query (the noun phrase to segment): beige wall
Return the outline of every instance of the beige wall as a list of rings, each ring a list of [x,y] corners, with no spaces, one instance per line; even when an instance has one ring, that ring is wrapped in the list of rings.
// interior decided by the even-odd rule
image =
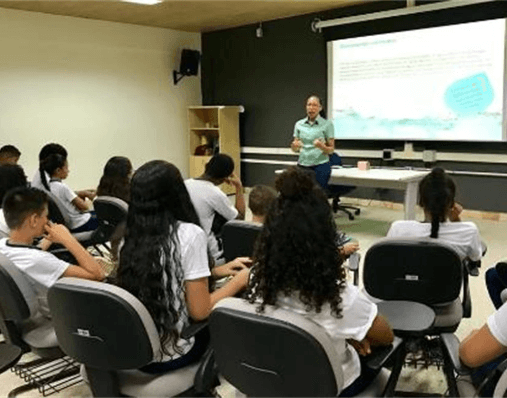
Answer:
[[[20,163],[30,179],[37,166],[37,157],[40,149],[46,142],[59,142],[69,150],[70,175],[67,182],[74,189],[96,186],[105,163],[110,156],[119,155],[128,156],[136,167],[151,159],[166,159],[179,167],[185,178],[188,167],[188,155],[186,106],[201,103],[200,77],[186,77],[175,86],[172,81],[172,70],[178,68],[182,48],[201,49],[200,34],[28,12],[0,9],[0,125],[0,145],[15,144],[22,152]]]

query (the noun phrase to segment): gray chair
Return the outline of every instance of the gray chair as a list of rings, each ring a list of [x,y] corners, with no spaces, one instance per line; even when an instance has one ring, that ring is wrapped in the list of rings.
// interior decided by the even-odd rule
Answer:
[[[219,373],[229,382],[247,396],[337,396],[343,388],[343,376],[340,359],[333,342],[323,328],[301,315],[282,309],[267,305],[265,312],[261,314],[257,313],[255,305],[239,298],[227,298],[219,302],[215,307],[209,319],[211,343]],[[388,377],[388,372],[383,369],[371,385],[361,396],[381,396]],[[376,367],[380,369],[388,355],[381,359],[376,358]]]
[[[0,327],[7,342],[22,348],[25,353],[31,351],[42,357],[49,358],[60,357],[64,355],[59,347],[55,332],[50,319],[43,315],[46,306],[39,301],[32,285],[25,275],[6,257],[0,253],[0,316],[1,320]]]
[[[383,302],[378,303],[379,310],[390,322],[396,335],[404,338],[404,344],[400,352],[404,350],[413,352],[429,348],[427,336],[434,338],[432,343],[439,354],[438,366],[442,365],[449,387],[451,396],[458,396],[452,364],[448,357],[444,355],[442,342],[439,338],[440,334],[454,332],[460,324],[462,317],[471,317],[471,303],[467,272],[462,260],[452,247],[435,239],[428,238],[414,239],[399,239],[385,238],[374,244],[365,255],[363,274],[364,286],[369,295]],[[393,369],[393,374],[400,373],[403,362],[399,362]],[[390,393],[394,393],[393,385]],[[463,298],[459,298],[462,291]]]
[[[160,341],[158,332],[150,315],[142,303],[127,291],[116,286],[104,283],[74,278],[62,278],[49,290],[48,299],[58,339],[64,351],[71,357],[83,364],[94,396],[173,396],[181,394],[189,396],[206,393],[213,387],[214,375],[209,354],[200,362],[171,372],[155,375],[142,372],[138,369],[153,361],[160,352]]]
[[[59,346],[51,320],[41,314],[46,312],[47,306],[38,299],[31,283],[25,275],[4,255],[0,253],[0,329],[7,343],[19,347],[23,353],[31,352],[37,355],[36,359],[15,366],[15,372],[28,383],[17,388],[11,392],[12,396],[22,392],[35,388],[44,393],[53,389],[56,384],[65,379],[68,386],[80,381],[78,366],[66,358]]]
[[[57,197],[50,192],[46,190],[43,191],[48,195],[48,201],[49,219],[54,222],[65,225],[66,227],[70,229],[70,215],[65,207]],[[73,235],[82,245],[86,247],[91,245],[91,238],[94,231],[87,231],[83,232],[73,233]]]
[[[262,229],[262,225],[257,223],[238,220],[231,220],[224,224],[222,231],[222,239],[224,251],[224,257],[226,262],[231,261],[238,257],[252,257],[256,240],[259,234]]]

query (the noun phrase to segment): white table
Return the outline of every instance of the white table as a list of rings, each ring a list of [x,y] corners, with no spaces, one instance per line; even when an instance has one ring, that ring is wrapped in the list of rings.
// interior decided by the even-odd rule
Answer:
[[[374,168],[369,170],[360,170],[357,168],[333,168],[331,173],[330,184],[339,184],[361,186],[375,188],[385,188],[405,191],[404,200],[404,212],[405,219],[410,220],[415,219],[415,210],[417,202],[418,189],[418,185],[421,179],[428,174],[428,171],[419,171],[407,169]]]
[[[385,188],[405,191],[404,200],[404,218],[410,220],[415,219],[415,211],[417,202],[418,188],[418,184],[423,177],[428,174],[428,171],[421,171],[406,169],[375,168],[368,170],[360,170],[357,168],[337,168],[333,167],[329,183],[332,184],[338,184],[369,187],[374,188]],[[276,173],[280,173],[284,170],[277,170]]]

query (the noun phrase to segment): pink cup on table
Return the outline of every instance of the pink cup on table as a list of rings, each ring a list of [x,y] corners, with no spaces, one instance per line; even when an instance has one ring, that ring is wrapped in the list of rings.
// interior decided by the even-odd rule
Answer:
[[[358,161],[357,163],[357,167],[360,171],[361,170],[365,171],[370,169],[370,162],[368,161]]]

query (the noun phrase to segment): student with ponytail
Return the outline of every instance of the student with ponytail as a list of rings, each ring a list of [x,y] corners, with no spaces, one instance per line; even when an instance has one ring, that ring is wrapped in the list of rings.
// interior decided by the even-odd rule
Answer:
[[[462,208],[455,200],[456,187],[454,182],[445,172],[442,168],[435,168],[419,183],[419,196],[418,203],[424,211],[424,221],[420,222],[413,220],[396,221],[392,224],[387,237],[428,237],[438,239],[452,246],[462,258],[468,258],[473,261],[481,260],[483,249],[479,232],[474,222],[463,222],[459,219]]]
[[[44,189],[52,194],[63,204],[70,216],[70,224],[69,229],[73,232],[91,231],[98,227],[98,222],[94,212],[90,212],[85,200],[69,188],[63,181],[69,175],[69,170],[67,158],[62,155],[57,153],[53,153],[40,162],[40,166],[39,170],[41,183]]]

